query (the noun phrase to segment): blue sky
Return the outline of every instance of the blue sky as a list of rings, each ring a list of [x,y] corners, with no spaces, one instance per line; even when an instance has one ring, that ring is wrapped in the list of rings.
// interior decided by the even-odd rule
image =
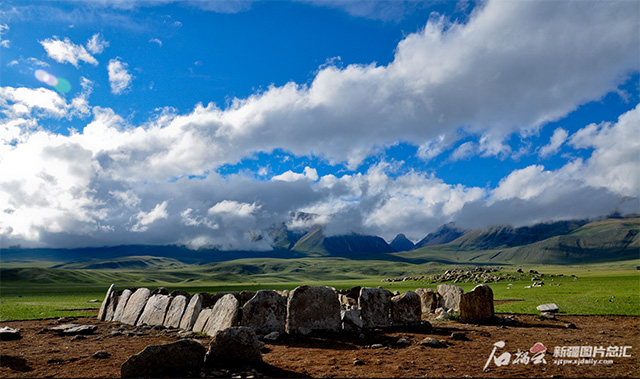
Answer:
[[[328,234],[354,232],[380,235],[388,240],[401,232],[416,241],[448,221],[467,228],[502,224],[523,225],[549,221],[639,212],[640,164],[639,80],[640,70],[640,3],[627,1],[578,2],[358,1],[4,1],[0,2],[0,172],[0,245],[71,247],[139,243],[251,249],[268,249],[270,228],[282,222],[295,229],[322,223]],[[315,219],[304,222],[291,217],[296,212],[314,213]]]

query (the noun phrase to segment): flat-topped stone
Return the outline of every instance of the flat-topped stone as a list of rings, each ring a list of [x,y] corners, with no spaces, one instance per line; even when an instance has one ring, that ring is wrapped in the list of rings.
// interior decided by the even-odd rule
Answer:
[[[559,311],[559,306],[554,303],[549,303],[545,304],[542,304],[537,306],[536,309],[541,312],[546,312],[555,313]]]

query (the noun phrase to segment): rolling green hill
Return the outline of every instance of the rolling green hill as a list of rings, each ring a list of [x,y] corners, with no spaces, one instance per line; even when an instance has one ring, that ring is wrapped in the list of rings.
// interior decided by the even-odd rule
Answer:
[[[636,218],[610,219],[588,223],[584,222],[563,222],[516,229],[507,227],[491,228],[484,230],[472,230],[451,242],[443,245],[429,246],[406,252],[393,254],[416,263],[431,261],[455,263],[495,264],[565,264],[621,261],[640,258],[640,218]]]

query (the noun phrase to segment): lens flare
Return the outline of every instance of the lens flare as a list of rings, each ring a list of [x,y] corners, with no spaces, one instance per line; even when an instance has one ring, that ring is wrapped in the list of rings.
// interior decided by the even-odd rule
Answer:
[[[71,87],[70,82],[63,78],[59,78],[41,69],[37,69],[34,74],[37,79],[42,82],[50,86],[55,88],[58,92],[66,93],[70,91]]]

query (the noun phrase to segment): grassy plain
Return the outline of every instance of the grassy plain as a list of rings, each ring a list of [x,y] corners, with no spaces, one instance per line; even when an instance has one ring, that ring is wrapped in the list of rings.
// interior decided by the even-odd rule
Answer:
[[[429,276],[453,268],[471,268],[469,265],[454,266],[435,263],[413,264],[405,262],[374,261],[368,260],[356,261],[343,258],[313,258],[291,259],[260,258],[196,265],[166,265],[161,261],[154,266],[143,269],[69,269],[2,267],[0,279],[0,321],[86,315],[96,315],[100,302],[89,303],[95,299],[102,300],[107,287],[114,282],[118,290],[130,287],[167,287],[170,291],[179,289],[190,293],[268,289],[292,289],[301,284],[334,286],[339,289],[357,286],[384,287],[390,290],[403,292],[421,287],[435,289],[439,283],[429,283]],[[544,287],[524,288],[532,283],[529,274],[521,275],[517,280],[489,283],[497,300],[517,300],[495,306],[498,313],[536,313],[535,307],[542,303],[554,302],[559,305],[561,314],[628,315],[640,316],[640,272],[635,268],[640,265],[640,259],[621,262],[583,265],[530,265],[496,266],[502,272],[514,275],[519,267],[526,273],[532,269],[547,275]],[[426,275],[425,280],[387,283],[381,279],[405,276]],[[467,291],[475,287],[475,283],[455,283]],[[549,274],[557,275],[550,279]]]

